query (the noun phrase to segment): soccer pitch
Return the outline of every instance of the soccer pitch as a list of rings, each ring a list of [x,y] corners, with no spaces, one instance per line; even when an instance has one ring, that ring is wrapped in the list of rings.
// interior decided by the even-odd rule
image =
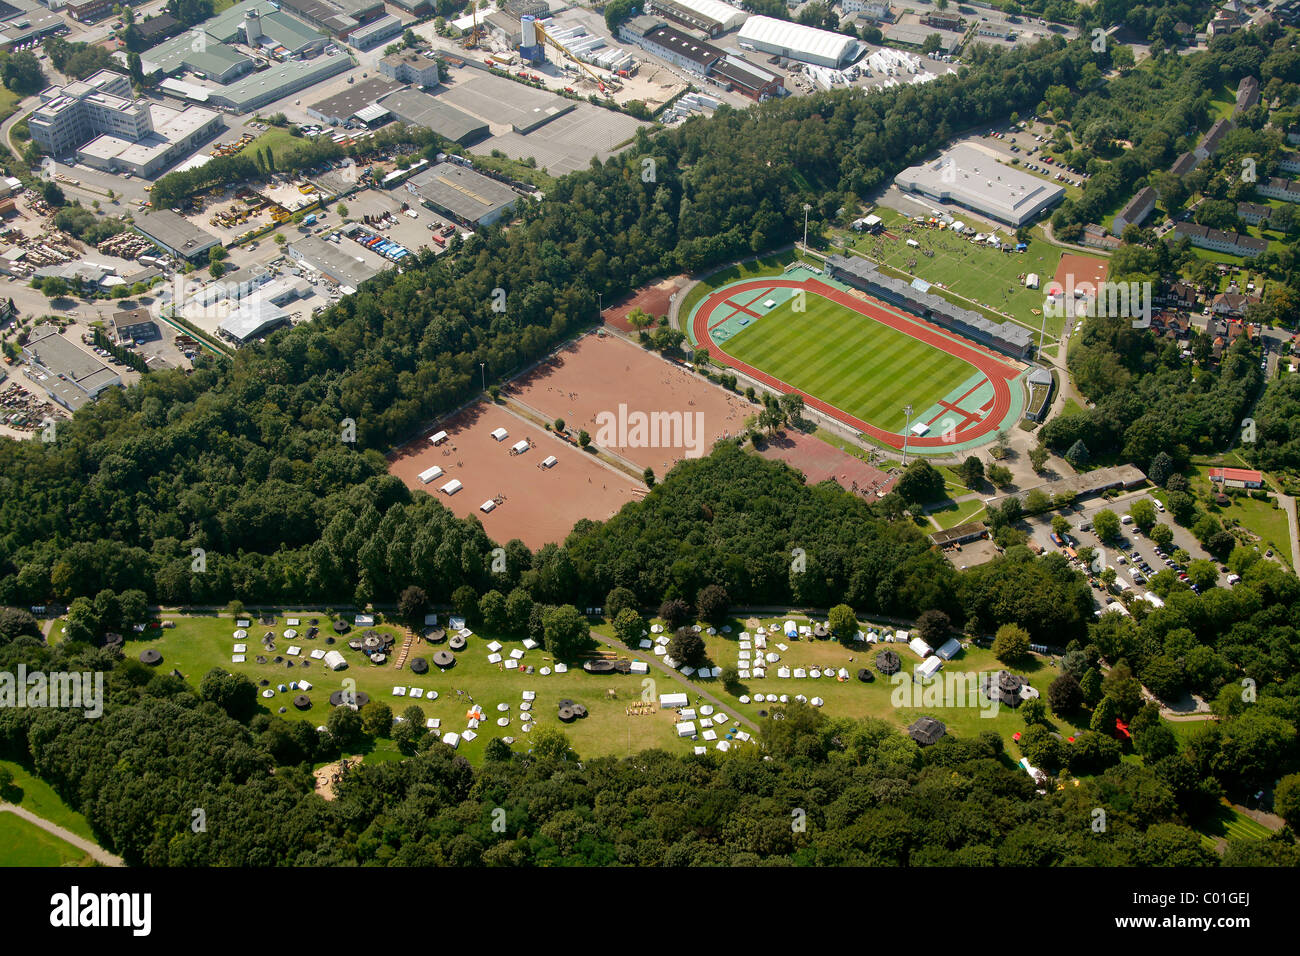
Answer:
[[[929,408],[978,371],[960,359],[811,292],[805,296],[806,311],[794,312],[792,299],[777,306],[761,318],[725,341],[721,346],[727,354],[879,428],[901,434],[907,426],[903,406],[911,404],[916,415]]]

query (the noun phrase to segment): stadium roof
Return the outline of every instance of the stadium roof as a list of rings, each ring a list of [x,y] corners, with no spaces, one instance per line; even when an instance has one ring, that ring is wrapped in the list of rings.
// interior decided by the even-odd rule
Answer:
[[[842,63],[856,47],[856,41],[845,35],[763,16],[752,16],[741,26],[738,36],[740,40],[786,50],[788,55],[797,58],[805,56]]]

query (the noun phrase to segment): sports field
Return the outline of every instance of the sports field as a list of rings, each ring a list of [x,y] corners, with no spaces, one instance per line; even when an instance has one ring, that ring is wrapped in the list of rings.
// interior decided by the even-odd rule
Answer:
[[[748,326],[726,341],[726,351],[738,360],[754,366],[857,417],[888,430],[901,433],[907,425],[903,407],[909,401],[917,414],[940,401],[955,385],[972,375],[976,370],[954,356],[820,296],[808,294],[804,299],[806,311],[795,312],[793,299],[775,307],[758,322]]]
[[[797,267],[780,276],[742,280],[712,290],[694,308],[688,321],[695,341],[708,350],[711,358],[776,391],[801,393],[806,406],[856,430],[861,435],[894,448],[934,454],[953,454],[976,446],[1018,419],[1024,405],[1021,390],[1009,387],[1023,372],[1008,357],[826,278],[820,272]],[[910,426],[906,406],[911,406]]]

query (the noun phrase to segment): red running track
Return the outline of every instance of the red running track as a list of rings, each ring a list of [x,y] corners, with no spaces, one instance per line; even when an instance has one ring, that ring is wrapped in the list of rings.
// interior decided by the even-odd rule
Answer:
[[[965,361],[986,376],[995,390],[991,412],[982,422],[955,431],[954,442],[966,442],[996,431],[1011,409],[1010,383],[1020,372],[972,344],[968,345],[955,341],[919,318],[909,319],[894,313],[871,301],[865,301],[816,279],[800,280],[770,277],[737,284],[709,296],[697,307],[692,324],[695,340],[714,357],[774,389],[803,396],[806,405],[895,448],[902,449],[903,435],[886,431],[851,415],[834,406],[763,371],[735,359],[712,340],[710,325],[713,312],[723,305],[734,310],[736,305],[727,301],[733,296],[754,289],[803,288]],[[950,444],[941,436],[909,437],[908,448],[933,448]]]

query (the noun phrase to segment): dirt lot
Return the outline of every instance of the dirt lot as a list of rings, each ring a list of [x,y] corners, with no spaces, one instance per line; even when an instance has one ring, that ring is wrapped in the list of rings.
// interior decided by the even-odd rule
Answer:
[[[506,393],[550,419],[563,418],[569,431],[587,430],[595,443],[618,454],[641,468],[651,467],[662,477],[678,459],[706,455],[717,438],[738,433],[756,409],[740,397],[732,394],[618,336],[588,334],[567,347],[533,371],[509,384]],[[651,426],[639,431],[638,422],[660,421],[672,415],[680,416],[681,428]]]
[[[460,517],[476,516],[493,539],[501,543],[517,537],[534,550],[549,542],[562,542],[579,518],[605,520],[634,497],[640,486],[629,477],[606,466],[586,453],[500,407],[482,402],[431,429],[448,431],[448,439],[434,448],[425,435],[389,456],[389,469],[410,488],[429,492]],[[438,464],[446,473],[428,484],[421,483],[417,475]],[[451,479],[461,480],[464,488],[449,497],[438,490]],[[511,454],[511,446],[525,438],[533,447],[517,455]],[[480,505],[496,496],[504,499],[488,514],[480,510]],[[490,435],[497,427],[505,427],[509,437],[499,442]],[[543,459],[553,454],[559,462],[549,470],[539,466]]]
[[[627,320],[628,314],[635,308],[640,308],[647,313],[657,318],[669,314],[672,296],[690,283],[689,277],[683,275],[669,278],[636,290],[625,299],[616,304],[604,309],[601,314],[605,322],[613,327],[628,332],[636,331]]]
[[[810,486],[832,478],[846,489],[872,499],[878,494],[883,496],[893,485],[895,479],[883,471],[816,438],[798,433],[782,431],[766,441],[760,452],[766,458],[784,461],[804,474]]]

